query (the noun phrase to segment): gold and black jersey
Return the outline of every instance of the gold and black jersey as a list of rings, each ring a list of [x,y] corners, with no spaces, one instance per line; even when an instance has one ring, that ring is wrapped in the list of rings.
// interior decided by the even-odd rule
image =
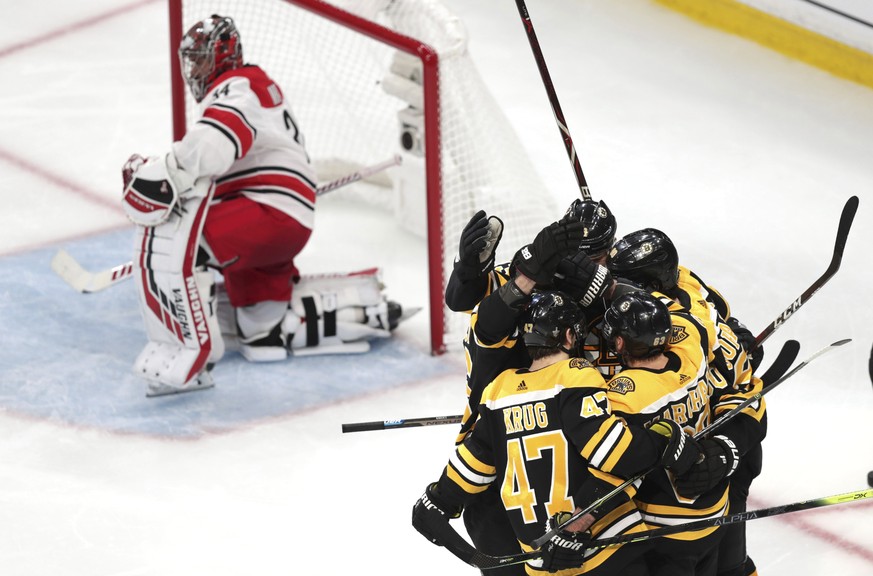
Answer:
[[[463,342],[466,364],[466,388],[467,402],[456,444],[460,444],[473,427],[478,416],[480,398],[485,387],[504,370],[511,368],[519,368],[529,365],[529,357],[521,339],[521,333],[517,328],[497,342],[489,343],[484,342],[477,336],[476,329],[479,322],[478,304],[471,312],[467,331]],[[510,280],[508,265],[496,267],[489,275],[489,286],[486,297]]]
[[[753,396],[762,389],[763,385],[760,379],[753,375],[748,357],[726,320],[730,315],[730,307],[721,294],[688,269],[680,266],[677,289],[670,294],[674,297],[666,301],[671,311],[682,310],[690,313],[705,326],[711,343],[707,379],[714,392],[711,401],[714,417],[719,417]],[[725,434],[737,443],[740,453],[744,454],[755,444],[763,439],[766,434],[766,404],[762,397],[744,409],[726,425],[715,432]]]
[[[477,424],[452,457],[440,481],[440,492],[453,494],[455,500],[462,500],[484,491],[491,483],[498,483],[500,496],[522,548],[530,551],[529,543],[544,533],[547,519],[556,513],[585,507],[594,498],[586,498],[585,487],[602,482],[611,487],[620,485],[625,477],[652,466],[660,457],[660,447],[649,432],[640,428],[631,429],[612,414],[603,376],[586,360],[573,358],[533,371],[519,369],[503,371],[482,393]],[[645,526],[631,498],[635,489],[629,488],[627,497],[615,499],[618,505],[590,527],[593,537],[607,537],[641,531]],[[564,571],[558,574],[596,574],[608,565],[613,568],[639,553],[639,547],[621,552],[622,546],[590,551],[583,570]],[[545,574],[528,565],[529,574]]]
[[[608,382],[609,398],[614,414],[625,419],[628,424],[647,427],[660,419],[669,419],[683,426],[686,432],[693,435],[710,425],[713,413],[710,403],[713,392],[707,380],[709,343],[707,330],[693,315],[682,312],[672,312],[673,332],[666,352],[667,364],[663,369],[627,368]],[[646,522],[655,527],[679,524],[705,518],[723,516],[727,510],[727,480],[710,492],[695,499],[683,498],[676,493],[670,473],[659,467],[646,476],[634,499]],[[667,537],[677,540],[698,540],[714,532],[716,528],[691,532],[685,532]]]

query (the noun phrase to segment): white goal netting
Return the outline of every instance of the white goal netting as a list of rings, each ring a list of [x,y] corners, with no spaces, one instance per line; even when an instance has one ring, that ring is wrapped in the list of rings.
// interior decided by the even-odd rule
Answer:
[[[499,216],[506,224],[496,261],[508,261],[516,249],[530,241],[543,226],[559,218],[564,207],[558,207],[533,168],[515,132],[481,78],[467,49],[467,34],[462,22],[437,0],[193,0],[171,0],[171,10],[180,8],[182,31],[213,12],[232,17],[241,33],[245,60],[259,64],[279,83],[305,131],[307,147],[318,170],[320,183],[339,178],[360,167],[376,164],[399,153],[403,164],[372,179],[380,192],[369,190],[359,197],[393,212],[412,230],[431,230],[426,241],[431,245],[429,274],[441,280],[441,290],[451,271],[461,229],[479,208]],[[440,296],[431,299],[433,351],[460,343],[466,326],[466,317],[446,310]],[[438,89],[426,78],[421,64],[426,50],[397,49],[394,33],[434,49],[438,56]],[[427,177],[428,158],[439,162]],[[188,119],[193,118],[193,102],[187,98]],[[438,198],[427,207],[427,189]],[[360,32],[361,22],[367,22],[366,33]],[[353,186],[341,192],[353,196]],[[438,128],[428,133],[426,124]]]

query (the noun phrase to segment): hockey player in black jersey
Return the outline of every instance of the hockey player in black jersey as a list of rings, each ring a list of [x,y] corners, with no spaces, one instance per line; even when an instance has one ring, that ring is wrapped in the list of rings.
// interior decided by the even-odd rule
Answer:
[[[502,236],[503,222],[479,210],[461,232],[459,251],[446,291],[446,303],[451,310],[470,313],[469,327],[464,341],[467,364],[467,401],[457,443],[461,444],[477,420],[479,401],[486,385],[505,369],[529,366],[530,360],[518,329],[519,316],[535,283],[509,263],[495,266],[494,254]],[[552,278],[563,257],[579,250],[589,251],[594,257],[604,260],[615,238],[616,220],[604,203],[576,200],[570,206],[562,219],[545,227],[527,249],[533,255],[541,282]],[[490,555],[506,555],[519,552],[515,538],[496,490],[491,489],[465,507],[463,518],[467,531],[477,548]],[[508,566],[488,572],[494,576],[511,576],[524,574],[524,566]],[[487,299],[482,312],[479,304]]]
[[[651,427],[672,422],[690,433],[700,431],[711,422],[712,410],[707,368],[710,355],[709,330],[694,315],[683,311],[670,312],[664,302],[644,290],[625,294],[613,300],[603,318],[603,337],[621,358],[624,369],[608,383],[608,398],[614,414],[632,425]],[[668,474],[664,469],[656,469],[646,476],[634,499],[648,525],[654,528],[724,515],[728,510],[728,474],[723,474],[710,485],[707,481],[701,482],[695,463],[687,474]],[[722,529],[714,527],[703,530],[675,534],[660,539],[649,553],[649,570],[653,576],[714,576],[716,572],[719,542],[723,535]],[[598,445],[599,459],[610,459],[622,440],[610,430],[603,430],[591,440]],[[721,446],[723,440],[717,437],[698,442],[688,439],[702,455],[709,456],[712,445]]]
[[[610,413],[606,384],[601,374],[586,360],[575,357],[585,329],[584,315],[570,297],[557,291],[536,292],[525,315],[523,339],[532,359],[530,368],[505,370],[485,388],[479,408],[479,420],[446,466],[438,482],[429,485],[413,509],[413,526],[435,544],[449,545],[440,538],[441,529],[434,525],[459,516],[462,509],[495,486],[522,550],[531,551],[530,543],[582,504],[593,501],[628,478],[665,460],[680,476],[700,456],[695,444],[678,425],[662,425],[660,433],[628,425]],[[585,550],[591,538],[641,532],[645,527],[633,499],[633,487],[573,523],[542,547],[542,559],[528,562],[527,575],[538,575],[550,572],[569,576],[577,574],[643,576],[648,572],[642,556],[649,544],[638,544]],[[605,458],[599,446],[607,443],[596,438],[603,430],[611,430],[609,441],[615,440]]]
[[[668,296],[671,309],[683,309],[693,314],[707,325],[713,344],[713,362],[707,373],[715,391],[713,418],[729,410],[761,389],[762,383],[753,373],[763,356],[763,350],[755,345],[755,338],[747,328],[731,315],[730,307],[722,295],[690,270],[680,265],[677,250],[668,236],[659,230],[649,228],[633,232],[618,240],[609,255],[607,265],[615,275],[635,281],[647,289]],[[708,458],[696,468],[695,474],[703,489],[717,483],[724,474],[733,471],[730,484],[730,512],[737,513],[745,511],[750,484],[761,471],[762,459],[761,442],[766,434],[766,406],[762,399],[746,409],[726,426],[719,435],[731,443],[708,444]],[[744,523],[728,526],[720,546],[717,576],[752,576],[757,574],[755,564],[747,554]]]

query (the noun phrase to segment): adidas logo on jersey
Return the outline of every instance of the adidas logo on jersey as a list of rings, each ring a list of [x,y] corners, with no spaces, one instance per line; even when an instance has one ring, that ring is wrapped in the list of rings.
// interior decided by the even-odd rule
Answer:
[[[516,389],[516,392],[522,391],[526,391],[527,389],[526,383],[523,381],[521,381],[521,382]]]

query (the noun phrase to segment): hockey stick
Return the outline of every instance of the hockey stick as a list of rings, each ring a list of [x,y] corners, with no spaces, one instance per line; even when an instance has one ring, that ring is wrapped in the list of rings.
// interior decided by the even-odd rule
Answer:
[[[555,90],[524,0],[516,0],[518,10],[526,31],[531,48],[535,59],[557,123],[579,187],[583,200],[591,200],[591,196],[587,182],[584,175],[565,119]]]
[[[852,196],[844,205],[839,224],[832,259],[825,273],[820,277],[769,325],[756,337],[755,347],[759,346],[794,313],[810,299],[818,290],[834,276],[839,269],[847,239],[859,202],[858,196]]]
[[[463,415],[453,415],[451,416],[436,416],[408,419],[402,419],[342,424],[342,433],[428,426],[434,425],[462,423]],[[784,344],[776,359],[761,378],[765,385],[782,377],[797,357],[800,347],[799,343],[794,340],[788,340]]]
[[[54,256],[51,262],[51,269],[68,284],[80,293],[91,293],[103,290],[131,277],[133,273],[133,262],[128,262],[109,269],[96,272],[91,272],[87,270],[67,252],[61,248]],[[390,159],[364,168],[318,187],[315,195],[320,196],[383,171],[389,168],[402,163],[402,158],[398,153]]]
[[[873,497],[873,489],[866,489],[857,491],[822,497],[790,504],[739,513],[731,515],[694,521],[687,523],[663,527],[642,532],[609,538],[598,541],[593,541],[589,549],[596,549],[628,543],[642,541],[677,533],[704,529],[716,526],[724,526],[806,510],[864,500]]]
[[[462,422],[463,415],[452,415],[450,416],[436,416],[419,418],[350,423],[346,423],[342,424],[342,432],[346,433],[366,431],[380,430],[404,428],[448,424],[456,424]]]
[[[702,430],[694,434],[693,439],[700,439],[708,435],[734,417],[743,410],[799,371],[821,355],[851,341],[850,339],[843,339],[823,348],[811,356],[806,360],[770,384],[762,388],[762,390],[725,413]],[[588,505],[585,509],[575,513],[564,522],[536,539],[531,543],[532,547],[537,549],[570,524],[599,507],[604,503],[622,492],[629,486],[638,481],[657,468],[657,466],[644,471],[629,479],[602,497]]]
[[[598,549],[623,544],[650,540],[656,538],[682,532],[699,530],[717,526],[726,526],[759,519],[812,509],[860,501],[873,497],[873,489],[866,489],[777,506],[730,515],[705,519],[636,533],[593,541],[588,545],[586,549]],[[440,540],[447,549],[465,562],[482,570],[486,570],[504,566],[523,563],[540,557],[541,553],[537,550],[514,555],[500,556],[491,556],[480,552],[474,548],[449,527],[454,536],[445,532],[445,527],[440,526]]]

